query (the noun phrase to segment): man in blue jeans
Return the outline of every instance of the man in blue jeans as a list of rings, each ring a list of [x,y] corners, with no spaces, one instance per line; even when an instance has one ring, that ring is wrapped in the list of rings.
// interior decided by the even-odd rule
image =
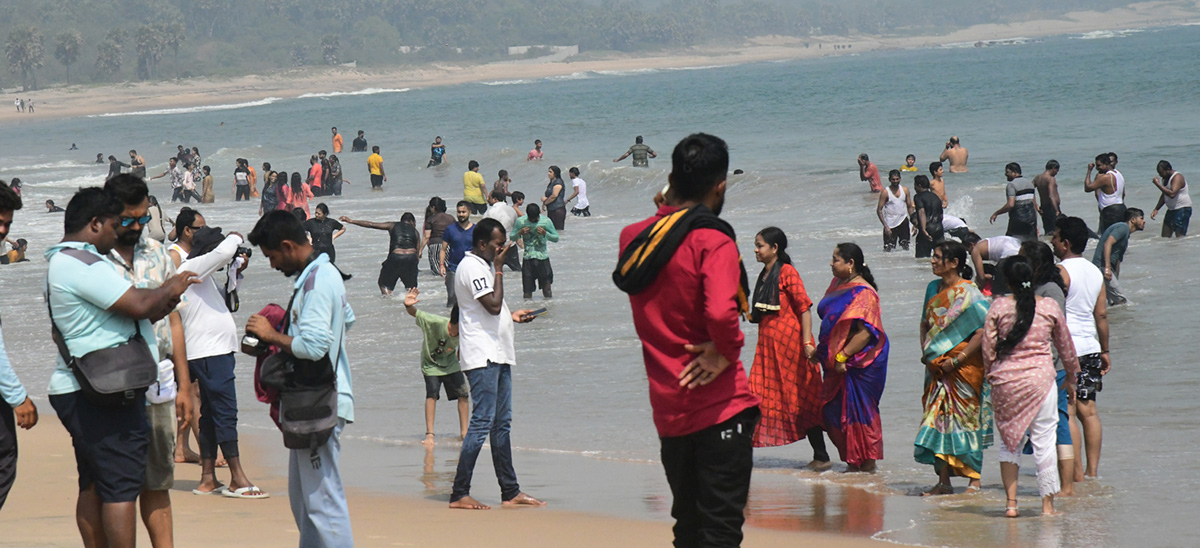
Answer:
[[[351,548],[354,544],[348,507],[339,469],[340,436],[346,424],[354,421],[351,374],[346,349],[346,332],[354,324],[355,316],[347,300],[345,286],[339,271],[324,254],[315,255],[301,222],[288,211],[274,211],[263,216],[249,235],[250,244],[259,246],[273,268],[288,276],[296,276],[291,306],[293,316],[285,334],[278,332],[265,317],[255,314],[248,320],[245,331],[258,337],[262,343],[275,346],[299,359],[319,360],[327,355],[335,366],[338,397],[337,410],[338,422],[327,442],[316,449],[290,449],[288,475],[290,505],[300,534],[299,547]]]
[[[449,508],[482,510],[490,508],[469,495],[473,470],[484,441],[490,436],[492,459],[501,490],[502,504],[506,506],[545,506],[544,502],[521,492],[512,463],[510,432],[512,409],[511,367],[516,363],[513,339],[513,323],[529,323],[535,317],[530,309],[510,312],[504,300],[502,269],[510,249],[503,226],[496,219],[485,218],[476,225],[472,235],[472,246],[459,263],[455,276],[454,291],[463,297],[458,303],[460,310],[459,347],[461,368],[469,380],[473,410],[468,429],[462,445]]]

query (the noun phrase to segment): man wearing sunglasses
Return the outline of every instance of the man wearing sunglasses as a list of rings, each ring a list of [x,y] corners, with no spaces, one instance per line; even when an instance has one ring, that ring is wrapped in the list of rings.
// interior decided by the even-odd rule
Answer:
[[[173,486],[176,433],[176,415],[188,423],[194,408],[190,390],[191,383],[186,354],[182,324],[179,312],[175,310],[152,325],[160,358],[173,363],[173,375],[163,373],[160,366],[160,382],[152,386],[147,396],[164,396],[157,404],[147,400],[146,417],[150,427],[145,483],[140,495],[141,514],[154,546],[169,546],[173,544],[173,524],[169,491]],[[120,267],[119,272],[135,287],[152,289],[160,286],[176,273],[175,266],[163,244],[144,235],[144,228],[151,220],[148,188],[143,179],[124,173],[108,180],[103,189],[123,206],[116,229],[117,243],[108,256],[109,260]],[[172,384],[181,388],[172,402],[169,398]]]

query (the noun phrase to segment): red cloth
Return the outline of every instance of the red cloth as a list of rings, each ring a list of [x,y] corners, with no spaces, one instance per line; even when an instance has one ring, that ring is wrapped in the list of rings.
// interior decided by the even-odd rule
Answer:
[[[260,379],[261,367],[266,358],[280,351],[279,347],[272,345],[267,352],[257,357],[253,379],[256,396],[259,401],[270,405],[269,413],[273,421],[279,426],[279,414],[278,391],[262,385]],[[267,319],[276,330],[281,330],[286,313],[282,307],[272,303],[263,308],[257,314]]]
[[[820,416],[822,379],[819,362],[810,362],[804,354],[802,326],[800,316],[813,305],[805,290],[801,277],[793,266],[785,264],[780,268],[779,281],[780,310],[773,314],[765,314],[759,324],[758,339],[754,360],[749,376],[749,389],[763,400],[761,404],[762,417],[754,435],[754,447],[765,447],[785,445],[804,439],[806,430],[823,423]]]
[[[683,436],[728,420],[741,411],[758,405],[760,399],[750,392],[740,354],[745,338],[740,328],[737,295],[740,283],[739,253],[735,242],[720,231],[712,229],[697,229],[688,235],[652,285],[630,298],[635,328],[641,340],[655,425],[661,438]],[[730,366],[709,384],[691,389],[679,386],[679,375],[695,355],[686,351],[683,345],[707,342],[712,341],[720,353],[731,362]],[[661,206],[654,217],[624,228],[620,237],[620,251],[624,250],[638,234],[662,217],[679,210],[675,207]]]

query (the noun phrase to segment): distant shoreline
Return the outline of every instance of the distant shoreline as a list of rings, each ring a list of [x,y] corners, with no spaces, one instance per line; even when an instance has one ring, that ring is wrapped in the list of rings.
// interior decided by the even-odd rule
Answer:
[[[185,109],[224,109],[298,98],[307,95],[383,92],[482,82],[541,79],[587,72],[681,69],[812,58],[887,50],[909,49],[1095,32],[1185,25],[1200,22],[1200,0],[1181,2],[1144,2],[1104,12],[1090,11],[1072,12],[1055,19],[972,26],[940,36],[868,36],[758,37],[739,47],[697,47],[678,52],[661,52],[587,60],[518,64],[499,62],[475,65],[432,64],[416,67],[371,70],[334,67],[310,67],[279,71],[266,76],[252,75],[225,79],[209,77],[170,81],[115,84],[91,87],[75,86],[12,94],[7,97],[32,97],[37,114],[16,113],[14,108],[0,108],[0,123],[30,120]]]

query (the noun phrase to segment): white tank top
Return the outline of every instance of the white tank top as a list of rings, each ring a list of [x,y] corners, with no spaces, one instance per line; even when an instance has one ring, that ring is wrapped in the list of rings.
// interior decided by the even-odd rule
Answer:
[[[893,195],[889,187],[884,189],[887,195],[887,201],[884,206],[883,213],[885,222],[889,228],[895,228],[902,224],[908,216],[906,191],[901,185],[899,196]]]
[[[1192,206],[1192,202],[1188,192],[1186,179],[1183,186],[1174,198],[1164,196],[1164,204],[1169,211]],[[1172,173],[1171,177],[1163,183],[1169,189],[1171,181],[1176,176],[1181,174],[1177,171]]]
[[[1095,324],[1094,309],[1100,291],[1104,286],[1104,277],[1100,270],[1090,261],[1080,256],[1064,260],[1060,263],[1067,272],[1070,279],[1070,283],[1066,297],[1066,320],[1075,348],[1077,356],[1098,353],[1101,349]]]
[[[1100,210],[1112,205],[1122,204],[1123,202],[1125,180],[1120,172],[1114,169],[1107,172],[1113,175],[1114,179],[1114,185],[1115,189],[1112,194],[1106,194],[1101,190],[1098,189],[1095,194],[1098,201],[1098,206]]]

